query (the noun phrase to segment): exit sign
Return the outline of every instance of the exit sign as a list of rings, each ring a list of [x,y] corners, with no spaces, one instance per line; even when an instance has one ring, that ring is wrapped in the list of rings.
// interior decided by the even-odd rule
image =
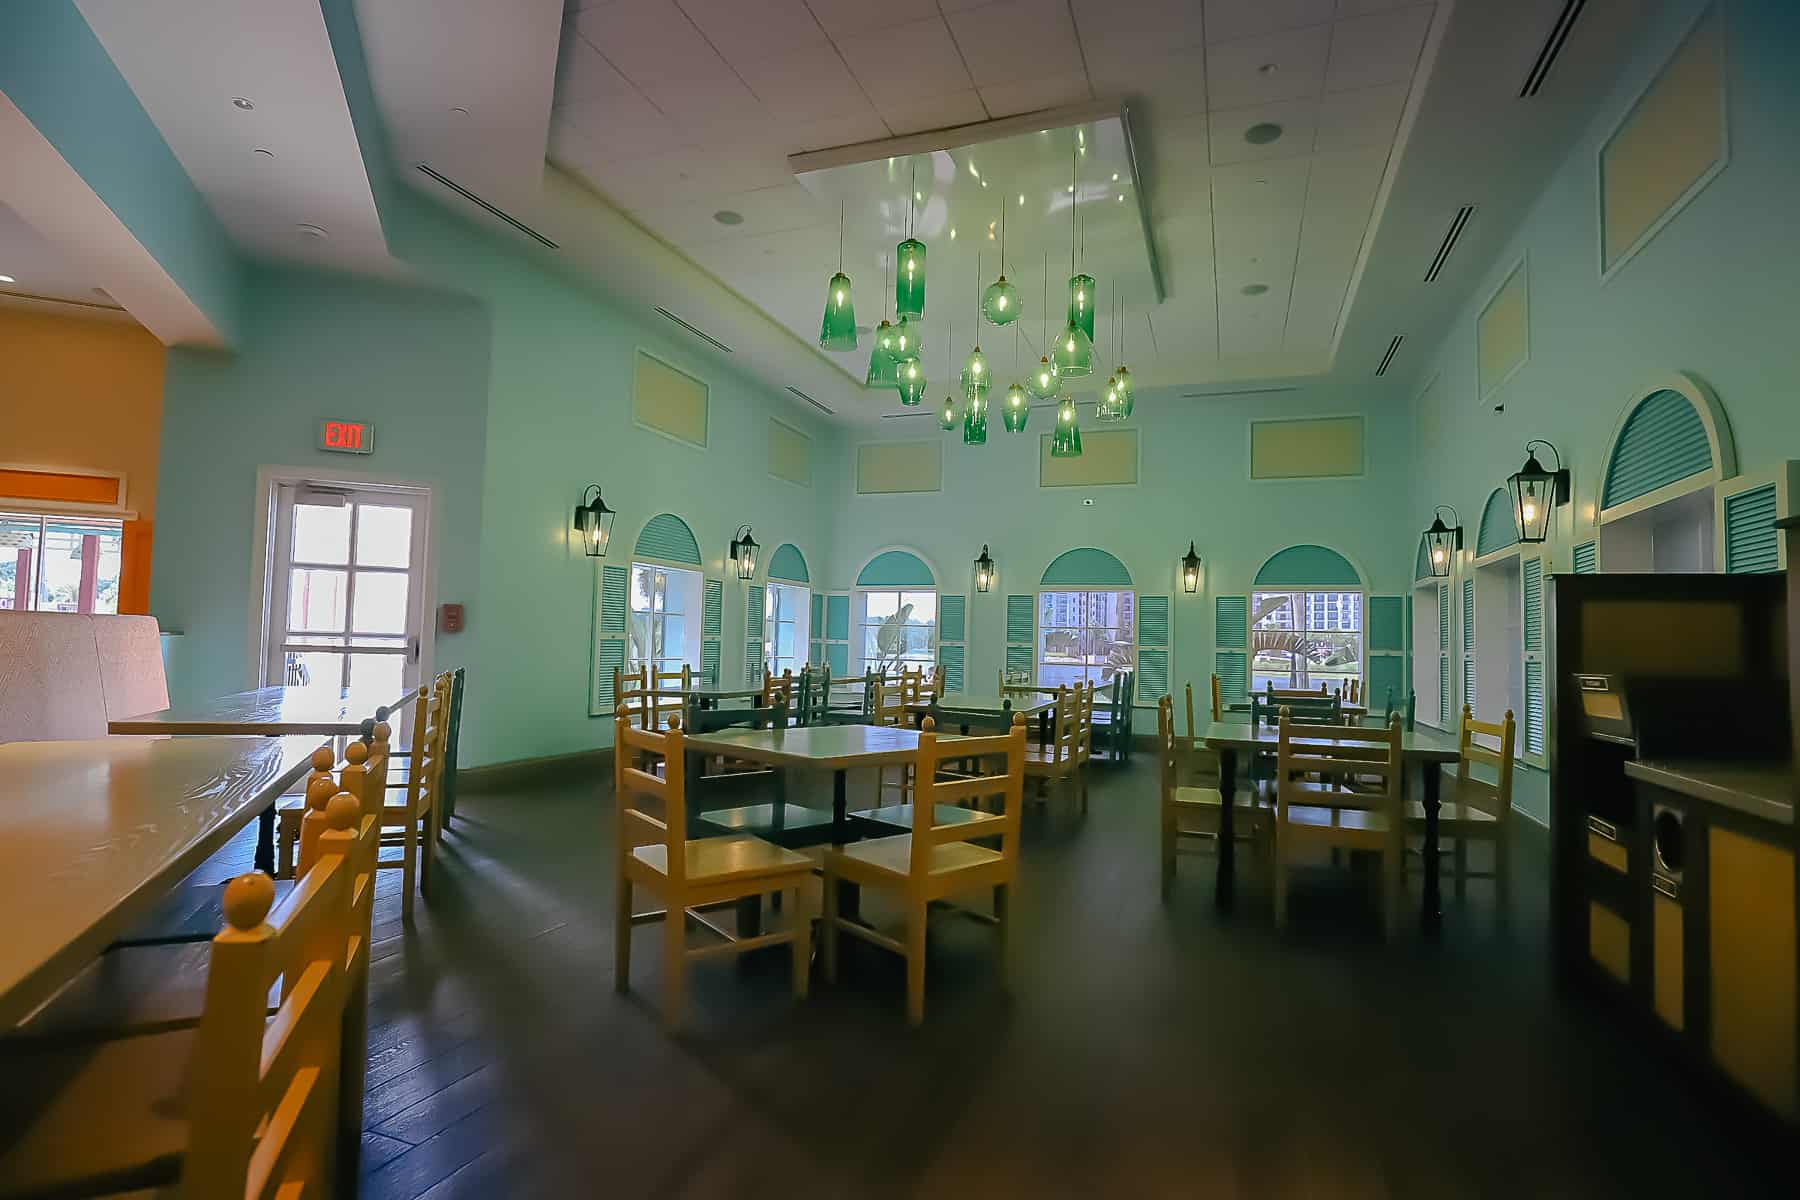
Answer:
[[[328,419],[321,422],[319,449],[326,451],[365,454],[372,453],[374,446],[374,428],[372,424]]]

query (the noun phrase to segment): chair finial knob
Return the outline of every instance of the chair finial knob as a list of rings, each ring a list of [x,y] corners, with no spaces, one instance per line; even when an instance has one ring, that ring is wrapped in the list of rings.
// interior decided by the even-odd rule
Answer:
[[[1015,711],[1012,715],[1011,725],[1014,727],[1024,727],[1026,723],[1025,713]]]
[[[361,813],[361,805],[356,796],[346,791],[340,791],[331,797],[325,809],[325,814],[329,827],[334,830],[347,830],[352,827]]]
[[[349,763],[355,765],[360,765],[366,762],[368,755],[368,746],[359,741],[351,743],[346,752],[346,757]]]
[[[670,717],[667,729],[671,732],[679,732],[682,728],[682,722],[680,716],[676,715]]]
[[[332,796],[336,793],[338,785],[329,773],[324,773],[308,782],[305,797],[306,808],[315,811],[324,812]]]
[[[234,877],[225,885],[222,903],[227,922],[235,930],[247,932],[255,929],[261,925],[272,907],[275,897],[274,881],[264,872],[255,871]]]
[[[935,718],[927,715],[921,725],[921,732],[935,732],[937,725]]]
[[[385,745],[391,737],[391,725],[384,720],[377,720],[373,730],[373,735],[376,741]]]
[[[330,771],[335,764],[335,754],[329,746],[321,746],[312,752],[310,759],[311,766],[316,771]]]

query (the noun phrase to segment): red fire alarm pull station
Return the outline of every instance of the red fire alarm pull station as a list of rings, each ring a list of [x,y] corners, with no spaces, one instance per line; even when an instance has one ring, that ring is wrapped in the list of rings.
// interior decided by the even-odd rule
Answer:
[[[459,633],[463,631],[464,623],[464,606],[459,603],[446,603],[439,606],[439,632],[450,633]]]

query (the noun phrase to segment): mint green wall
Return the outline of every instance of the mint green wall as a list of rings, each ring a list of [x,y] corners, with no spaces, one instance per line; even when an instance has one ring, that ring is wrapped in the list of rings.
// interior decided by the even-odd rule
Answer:
[[[249,648],[256,477],[259,466],[305,466],[364,472],[372,478],[433,484],[437,505],[431,534],[439,600],[473,600],[479,568],[480,488],[489,350],[488,320],[480,305],[463,297],[303,271],[266,268],[247,273],[241,338],[235,353],[171,349],[166,371],[150,610],[164,627],[185,634],[169,689],[177,701],[223,694],[249,687],[255,674]],[[365,458],[317,451],[318,421],[328,417],[373,421],[378,450]],[[453,637],[438,643],[438,662],[460,662]]]
[[[228,345],[237,337],[243,274],[227,234],[193,184],[72,0],[30,0],[6,4],[0,16],[0,89],[58,151],[210,321]]]
[[[1367,391],[1351,392],[1311,383],[1295,393],[1184,400],[1178,390],[1141,392],[1131,425],[1140,431],[1140,483],[1133,487],[1039,488],[1039,436],[1051,430],[1051,410],[1033,410],[1026,432],[1013,436],[993,421],[985,446],[969,447],[928,419],[883,424],[908,426],[902,432],[876,431],[892,440],[943,439],[945,484],[941,493],[858,496],[849,478],[831,564],[833,588],[849,588],[864,563],[878,550],[895,545],[915,548],[937,572],[941,590],[969,593],[967,678],[971,687],[991,686],[1004,660],[1006,595],[1035,592],[1048,564],[1071,547],[1100,546],[1124,562],[1138,591],[1173,595],[1171,688],[1176,694],[1190,680],[1203,699],[1213,667],[1213,596],[1245,593],[1263,560],[1291,543],[1316,542],[1334,548],[1356,565],[1373,593],[1405,595],[1415,547],[1397,545],[1387,532],[1406,521],[1404,476],[1410,459],[1408,424],[1401,396],[1373,381]],[[1323,415],[1361,412],[1366,418],[1367,475],[1357,480],[1258,482],[1248,479],[1249,422],[1252,418]],[[1176,571],[1191,538],[1204,562],[1201,594],[1180,594]],[[974,593],[972,562],[985,542],[997,563],[997,583],[986,595]]]
[[[1726,6],[1730,164],[1611,279],[1602,284],[1597,267],[1596,153],[1704,7],[1698,0],[1677,0],[1652,12],[1629,65],[1504,252],[1488,265],[1471,301],[1456,313],[1427,367],[1411,381],[1419,459],[1405,521],[1394,529],[1394,542],[1411,552],[1436,503],[1453,504],[1461,511],[1472,547],[1484,500],[1522,463],[1527,438],[1553,440],[1573,469],[1574,498],[1555,546],[1555,569],[1568,570],[1570,546],[1589,538],[1609,438],[1629,398],[1659,373],[1687,371],[1714,388],[1731,424],[1742,471],[1800,456],[1800,342],[1793,330],[1800,309],[1800,265],[1789,205],[1774,198],[1800,195],[1800,159],[1794,133],[1800,98],[1793,53],[1800,40],[1800,7],[1782,0],[1736,0]],[[1504,413],[1478,401],[1474,327],[1481,305],[1522,255],[1528,262],[1530,359],[1499,393]],[[1520,775],[1517,802],[1540,821],[1549,814],[1545,777],[1529,769]]]

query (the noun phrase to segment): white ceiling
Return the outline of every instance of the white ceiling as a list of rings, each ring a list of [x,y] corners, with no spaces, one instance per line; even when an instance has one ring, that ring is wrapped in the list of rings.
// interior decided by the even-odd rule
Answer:
[[[13,282],[0,282],[0,296],[29,297],[66,301],[74,304],[115,309],[119,307],[86,266],[41,235],[14,210],[0,201],[0,275],[12,277]]]
[[[1063,105],[1129,100],[1152,234],[1167,294],[1154,310],[1158,352],[1133,363],[1144,386],[1312,374],[1328,370],[1350,284],[1409,94],[1422,81],[1421,61],[1436,4],[1366,0],[761,0],[598,0],[566,6],[550,156],[802,339],[815,340],[823,285],[837,258],[838,209],[796,185],[784,157],[797,152],[905,135]],[[847,213],[846,266],[858,286],[859,313],[875,315],[884,254],[891,257],[894,221],[867,211]],[[1067,265],[1067,229],[1030,223],[1008,245],[1015,275],[1037,280],[1043,251]],[[960,173],[953,192],[927,191],[924,203],[951,223],[982,202]],[[1066,175],[1067,142],[1046,140],[1031,175]],[[1084,206],[1118,201],[1108,173],[1082,189]],[[1247,143],[1244,131],[1262,122],[1281,125],[1282,135],[1267,146]],[[712,219],[721,209],[743,214],[743,224],[726,228]],[[984,140],[977,132],[939,138],[948,147]],[[844,354],[839,365],[858,380],[863,368]],[[1088,262],[1097,278],[1113,273],[1114,263]],[[1128,286],[1127,299],[1141,309],[1146,290]]]

